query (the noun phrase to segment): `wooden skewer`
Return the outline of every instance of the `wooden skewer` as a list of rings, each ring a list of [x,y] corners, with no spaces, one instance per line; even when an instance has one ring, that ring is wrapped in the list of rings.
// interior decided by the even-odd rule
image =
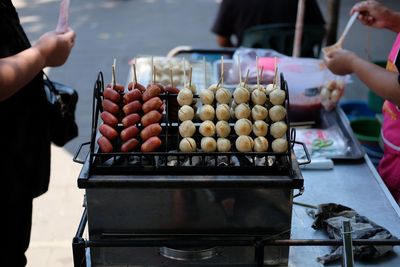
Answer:
[[[257,77],[257,88],[261,87],[260,86],[260,82],[259,69],[259,59],[257,55],[256,59],[256,63]]]
[[[238,64],[239,78],[239,83],[241,84],[242,83],[242,79],[241,68],[240,58],[238,55]]]
[[[221,76],[217,84],[216,88],[218,89],[222,81],[222,77]]]
[[[156,84],[156,73],[155,75],[156,71],[156,67],[154,66],[153,66],[153,84]]]
[[[260,84],[264,83],[263,82],[263,72],[264,68],[262,65],[260,73]]]
[[[115,70],[116,64],[116,60],[114,57],[114,61],[112,67],[112,78],[111,83],[113,88],[115,88],[116,84],[116,74]]]
[[[275,56],[274,61],[274,72],[273,87],[277,86],[276,85],[277,79],[277,69],[278,71],[277,64],[277,59]]]
[[[173,82],[173,72],[171,67],[170,69],[170,77],[171,87],[173,88],[174,87]]]
[[[244,82],[244,86],[245,88],[248,80],[249,74],[249,69],[247,69],[246,77]]]
[[[136,68],[136,59],[135,62],[133,65],[133,71],[135,82],[136,83],[138,83],[137,75]]]
[[[185,59],[182,59],[183,72],[184,78],[184,85],[188,84],[187,83],[187,79],[185,65]]]
[[[222,55],[221,57],[221,83],[223,86],[224,82],[224,59]]]
[[[205,89],[208,88],[207,85],[207,67],[205,58],[203,55],[204,74],[204,87]]]
[[[155,73],[154,68],[154,59],[152,55],[151,60],[151,66],[152,76],[151,77],[153,85],[154,83],[154,77]]]
[[[193,86],[192,85],[192,66],[190,66],[189,79],[189,87]]]

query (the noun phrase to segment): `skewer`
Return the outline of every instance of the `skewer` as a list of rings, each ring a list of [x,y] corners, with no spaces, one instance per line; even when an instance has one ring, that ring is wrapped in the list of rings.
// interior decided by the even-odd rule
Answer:
[[[185,61],[183,57],[182,62],[183,68],[184,82],[185,86],[187,83],[187,79],[185,65]]]
[[[257,55],[256,59],[256,63],[257,77],[257,88],[261,87],[260,86],[260,82],[259,69],[259,59]]]
[[[221,83],[223,86],[224,82],[224,59],[222,55],[221,57]]]
[[[115,88],[116,84],[116,75],[115,68],[116,64],[116,60],[114,57],[114,61],[112,67],[112,76],[111,83],[113,88]]]
[[[260,84],[264,83],[263,82],[263,72],[264,68],[262,65],[260,73]]]
[[[222,76],[221,76],[217,84],[216,88],[218,89],[222,81]]]
[[[277,68],[278,70],[277,65],[277,59],[275,56],[274,61],[274,75],[273,84],[274,88],[276,86],[277,78]]]
[[[155,75],[156,71],[156,67],[154,66],[153,66],[153,84],[156,84],[156,73]]]
[[[154,59],[152,55],[151,60],[151,66],[152,76],[151,77],[153,85],[154,83],[154,77],[155,73],[154,68]]]
[[[192,66],[190,66],[189,79],[189,86],[191,89],[192,83]]]
[[[173,79],[173,72],[171,66],[170,69],[170,79],[171,87],[174,88]]]
[[[247,69],[246,77],[244,83],[244,87],[246,87],[248,81],[249,73],[249,69]]]
[[[238,55],[238,65],[239,79],[239,84],[241,84],[242,83],[242,79],[241,68],[240,58]]]
[[[207,67],[204,55],[203,57],[204,73],[204,88],[208,88],[207,85]]]

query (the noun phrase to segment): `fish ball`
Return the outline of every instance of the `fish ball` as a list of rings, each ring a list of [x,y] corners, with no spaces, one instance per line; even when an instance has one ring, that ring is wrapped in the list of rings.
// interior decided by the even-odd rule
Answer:
[[[282,153],[287,152],[288,148],[288,144],[287,140],[282,138],[278,138],[273,141],[271,145],[272,147],[273,152],[278,153]]]
[[[202,122],[199,128],[199,130],[200,134],[207,137],[215,135],[216,128],[213,122],[209,120]]]
[[[213,106],[209,105],[203,105],[200,109],[199,116],[202,121],[213,120],[215,116],[215,111]]]
[[[229,124],[225,121],[218,121],[216,125],[216,129],[217,135],[221,137],[225,137],[229,136],[230,132],[231,132],[231,128]]]
[[[232,95],[230,91],[227,89],[222,87],[218,89],[215,94],[215,99],[216,99],[218,103],[223,104],[227,104],[231,101]]]
[[[196,150],[196,143],[194,139],[189,137],[185,137],[187,138],[183,138],[180,143],[179,146],[180,151],[185,152],[195,152]]]
[[[237,150],[241,152],[250,152],[252,151],[254,146],[254,142],[252,138],[246,135],[240,135],[236,140],[235,145]]]
[[[268,132],[268,124],[265,122],[261,120],[258,120],[254,122],[253,127],[253,131],[254,135],[259,136],[266,136]]]
[[[229,152],[231,148],[231,143],[229,139],[225,138],[218,138],[217,141],[217,150],[220,152]]]
[[[282,105],[280,104],[284,103],[286,95],[285,91],[280,89],[275,89],[269,94],[270,100],[270,102],[274,105]]]
[[[216,115],[217,119],[221,121],[222,120],[228,121],[229,120],[231,115],[230,113],[230,109],[228,105],[226,104],[219,104],[216,109]]]
[[[212,152],[216,151],[217,145],[217,143],[214,138],[210,137],[203,137],[201,140],[201,149],[205,152]]]
[[[202,90],[199,95],[202,103],[205,104],[212,105],[214,101],[214,92],[210,90]]]
[[[235,117],[238,119],[246,119],[250,117],[251,111],[250,106],[249,108],[248,104],[243,103],[241,104],[240,104],[236,107],[234,113],[235,111]]]
[[[193,136],[196,130],[196,128],[193,122],[189,120],[185,120],[187,121],[182,122],[179,127],[179,132],[182,137],[189,137]]]
[[[265,120],[267,118],[268,114],[268,109],[263,106],[259,105],[255,105],[252,109],[251,113],[252,115],[253,120]]]
[[[178,112],[178,116],[181,121],[192,120],[193,120],[194,116],[194,110],[191,106],[187,105],[185,105],[181,107]]]
[[[287,126],[285,122],[281,121],[280,121],[273,123],[270,127],[270,131],[271,135],[275,138],[280,138],[284,136],[287,130]]]
[[[272,121],[280,121],[284,119],[286,115],[286,110],[283,106],[279,105],[274,105],[269,111],[269,115]]]
[[[184,88],[178,93],[177,100],[180,106],[187,105],[191,105],[193,101],[193,95],[192,91],[186,88]]]
[[[250,120],[246,119],[240,119],[235,123],[234,128],[235,131],[238,136],[243,135],[250,135],[250,134],[252,130],[252,124]]]
[[[267,98],[266,93],[259,89],[255,89],[251,94],[251,99],[253,103],[253,104],[264,105],[267,100]]]
[[[237,87],[234,92],[233,95],[234,101],[238,104],[244,103],[248,103],[250,98],[250,93],[246,88],[242,87]]]
[[[261,136],[258,136],[258,137],[254,139],[254,151],[257,152],[266,152],[268,149],[269,145],[268,141],[265,137]]]

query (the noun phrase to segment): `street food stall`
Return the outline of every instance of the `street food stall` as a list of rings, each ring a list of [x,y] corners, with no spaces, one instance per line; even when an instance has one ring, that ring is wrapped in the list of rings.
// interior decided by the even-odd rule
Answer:
[[[343,246],[343,266],[353,266],[352,246],[395,246],[400,244],[396,238],[382,239],[351,239],[351,229],[344,230],[340,239],[328,239],[326,233],[311,229],[313,220],[307,212],[322,203],[338,203],[349,207],[389,230],[395,237],[400,235],[400,212],[351,130],[345,115],[339,107],[329,111],[320,110],[320,119],[312,125],[323,130],[333,127],[341,135],[345,149],[336,154],[328,154],[335,164],[326,169],[307,166],[315,155],[322,152],[325,144],[300,142],[294,126],[291,121],[291,90],[284,74],[278,71],[276,61],[272,80],[264,80],[256,59],[256,84],[248,85],[249,71],[239,71],[238,85],[231,88],[225,82],[223,57],[218,68],[219,74],[213,75],[215,66],[204,61],[160,59],[164,66],[156,65],[156,57],[148,57],[141,62],[137,59],[128,78],[127,86],[117,85],[114,67],[110,86],[105,84],[102,72],[98,74],[93,93],[93,115],[91,141],[80,146],[74,160],[83,164],[77,186],[85,190],[85,209],[73,242],[74,266],[322,266],[315,258],[329,253],[329,246]],[[400,266],[399,248],[395,247],[389,257],[373,262],[380,266]],[[84,160],[77,159],[83,145],[89,145],[89,153]],[[357,266],[371,265],[370,262],[357,262]],[[309,128],[300,123],[298,132]],[[83,237],[86,227],[88,237]]]

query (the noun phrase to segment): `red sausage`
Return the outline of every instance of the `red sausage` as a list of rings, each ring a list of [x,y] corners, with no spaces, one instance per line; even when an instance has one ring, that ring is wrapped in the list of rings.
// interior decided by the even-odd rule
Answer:
[[[114,87],[110,84],[107,84],[106,88],[108,88],[121,92],[125,91],[124,90],[124,86],[120,84],[116,84]]]
[[[120,136],[122,141],[124,142],[132,138],[137,137],[138,133],[139,133],[139,129],[135,126],[131,126],[121,131]]]
[[[133,150],[134,150],[134,149],[139,143],[139,141],[137,139],[133,138],[129,140],[124,143],[123,144],[121,147],[121,152],[129,152]]]
[[[126,104],[136,100],[140,100],[142,98],[142,94],[139,89],[134,89],[130,91],[123,96],[124,103]]]
[[[104,110],[109,112],[115,115],[118,115],[119,111],[119,106],[111,101],[107,99],[105,99],[102,101],[102,105]]]
[[[140,118],[139,114],[135,113],[131,113],[133,114],[130,114],[122,119],[122,123],[124,126],[126,128],[133,125],[137,124],[140,120]]]
[[[139,83],[135,83],[133,84],[132,82],[128,84],[128,90],[137,89],[141,91],[142,92],[143,92],[147,89],[144,86]]]
[[[159,96],[161,92],[162,92],[160,87],[156,85],[150,85],[143,94],[142,96],[143,102],[145,102],[154,97],[155,97]]]
[[[143,104],[142,109],[144,112],[146,114],[152,110],[157,110],[162,106],[163,102],[159,97],[155,97],[153,98],[152,98]]]
[[[103,95],[105,98],[110,100],[115,103],[118,103],[120,99],[120,94],[115,90],[111,88],[106,88],[103,93]]]
[[[175,87],[167,86],[166,88],[165,86],[165,91],[170,93],[171,94],[177,94],[179,93],[179,89]]]
[[[155,110],[153,110],[143,116],[141,120],[141,123],[143,127],[145,127],[153,123],[156,123],[160,121],[162,117],[161,113]]]
[[[118,123],[118,120],[114,115],[107,111],[103,111],[101,114],[101,118],[105,124],[106,124],[112,127],[116,127]]]
[[[129,114],[138,112],[142,107],[142,103],[137,100],[134,101],[129,103],[123,106],[123,110],[126,115],[130,115]]]
[[[142,152],[151,152],[156,150],[160,147],[162,142],[161,141],[157,136],[152,136],[154,137],[151,137],[142,144],[141,149]]]
[[[105,153],[109,153],[113,151],[113,147],[111,143],[106,137],[102,136],[97,140],[97,142],[100,148],[101,152]]]
[[[155,136],[159,136],[162,130],[162,128],[159,123],[154,123],[146,127],[141,131],[140,135],[143,141],[147,140],[151,137]]]
[[[102,135],[106,137],[110,140],[113,140],[117,138],[118,134],[116,130],[110,126],[106,124],[102,124],[101,126],[100,124],[99,130]]]

